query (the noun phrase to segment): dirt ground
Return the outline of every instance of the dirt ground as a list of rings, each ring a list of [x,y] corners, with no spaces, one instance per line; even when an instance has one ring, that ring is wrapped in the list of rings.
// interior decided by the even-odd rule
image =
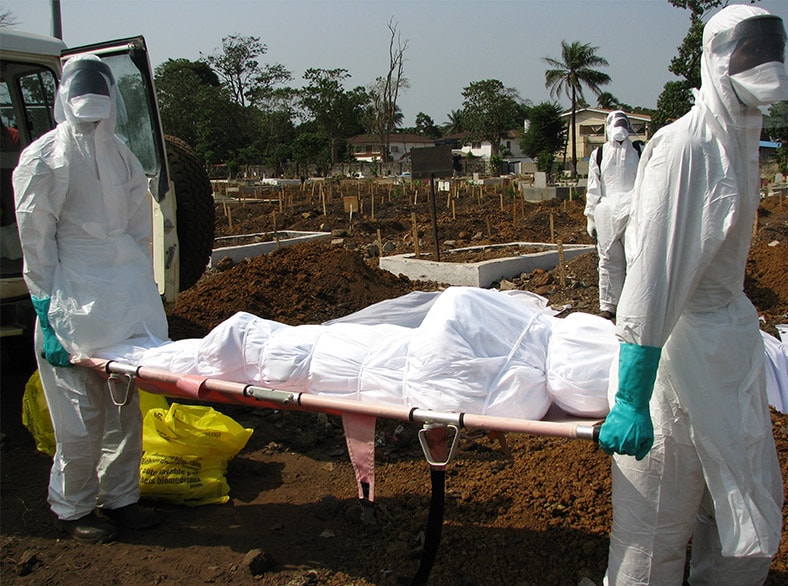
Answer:
[[[50,459],[36,452],[30,436],[4,402],[0,523],[0,583],[5,584],[247,584],[301,586],[391,585],[408,583],[418,567],[430,499],[430,473],[416,438],[417,426],[393,421],[378,421],[375,523],[363,522],[340,420],[334,416],[223,405],[213,406],[255,431],[243,451],[230,462],[227,475],[231,500],[227,504],[187,507],[152,501],[165,519],[161,526],[145,532],[129,532],[110,545],[80,545],[55,529],[45,498]],[[290,324],[319,323],[414,290],[439,290],[441,284],[411,281],[377,269],[377,255],[413,252],[413,213],[416,219],[422,253],[435,250],[427,187],[375,186],[367,182],[350,182],[340,187],[282,192],[282,203],[250,201],[217,206],[217,236],[289,230],[333,231],[330,240],[287,248],[235,265],[222,261],[168,311],[173,339],[199,336],[240,309]],[[447,467],[445,515],[441,542],[429,583],[436,585],[568,585],[586,579],[600,585],[604,573],[611,520],[609,458],[589,442],[508,433],[504,444],[483,434],[463,433],[459,451]],[[589,243],[580,200],[528,204],[512,198],[510,190],[461,189],[451,208],[444,193],[436,205],[440,249],[510,241]],[[762,316],[762,328],[776,335],[775,324],[788,322],[788,203],[772,196],[762,202],[744,287]],[[573,259],[560,269],[515,276],[496,286],[531,290],[546,297],[555,309],[598,312],[596,258],[592,252]],[[784,477],[788,481],[788,416],[773,412],[774,431]],[[788,584],[788,540],[786,536],[773,562],[767,585]],[[343,197],[359,196],[355,214],[346,213]],[[19,390],[8,382],[9,367],[4,363],[3,395]],[[29,376],[29,366],[19,364],[15,385]]]

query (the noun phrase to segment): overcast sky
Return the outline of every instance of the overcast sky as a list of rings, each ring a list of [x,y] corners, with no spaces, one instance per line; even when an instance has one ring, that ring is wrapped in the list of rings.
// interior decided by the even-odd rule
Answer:
[[[544,85],[545,57],[561,58],[561,41],[590,43],[610,64],[603,69],[613,80],[604,89],[629,105],[653,108],[665,82],[677,79],[666,68],[689,27],[689,12],[675,7],[665,0],[176,0],[61,0],[63,40],[70,46],[139,35],[145,36],[154,67],[170,58],[196,59],[219,51],[223,37],[233,34],[258,37],[269,49],[260,62],[284,65],[294,76],[293,86],[300,86],[306,68],[344,68],[352,75],[345,87],[365,86],[388,71],[389,20],[396,23],[403,42],[407,41],[405,72],[411,86],[399,99],[406,126],[413,126],[417,112],[426,112],[438,125],[447,121],[449,112],[462,107],[462,89],[472,82],[495,78],[535,103],[552,99]],[[51,35],[50,0],[0,0],[0,5],[16,17],[18,29]],[[788,0],[762,0],[757,4],[788,21]],[[570,104],[563,96],[558,101],[566,108]],[[734,0],[730,3],[749,3],[749,0]],[[596,101],[590,93],[586,97],[592,104]]]

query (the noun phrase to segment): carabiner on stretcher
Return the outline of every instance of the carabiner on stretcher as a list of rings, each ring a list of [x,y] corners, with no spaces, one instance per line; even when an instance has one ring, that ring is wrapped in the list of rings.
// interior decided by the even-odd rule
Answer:
[[[134,386],[134,376],[124,373],[111,373],[107,380],[107,386],[113,402],[117,406],[126,406],[130,400]]]
[[[428,464],[433,467],[445,467],[451,459],[457,447],[460,434],[458,427],[452,424],[447,425],[438,423],[425,423],[418,433],[418,438]],[[448,430],[452,430],[453,435],[450,446],[448,443]]]

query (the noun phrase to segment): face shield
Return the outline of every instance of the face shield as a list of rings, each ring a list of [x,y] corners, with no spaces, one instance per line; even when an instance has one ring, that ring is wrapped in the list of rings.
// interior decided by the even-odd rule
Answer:
[[[95,122],[109,118],[111,111],[110,85],[114,82],[110,68],[100,60],[76,60],[73,68],[68,69],[70,74],[67,80],[68,101],[72,112],[78,120],[89,122]]]
[[[742,21],[733,28],[715,38],[715,47],[727,43],[735,43],[729,59],[728,69],[729,79],[738,99],[744,104],[750,106],[764,106],[788,98],[788,79],[784,66],[786,33],[781,18],[771,15],[760,15]]]
[[[74,122],[93,122],[108,121],[104,124],[110,132],[114,129],[115,119],[125,121],[125,108],[117,88],[111,68],[96,55],[85,54],[72,57],[64,66],[62,80],[55,99],[55,118],[58,123],[68,119]]]

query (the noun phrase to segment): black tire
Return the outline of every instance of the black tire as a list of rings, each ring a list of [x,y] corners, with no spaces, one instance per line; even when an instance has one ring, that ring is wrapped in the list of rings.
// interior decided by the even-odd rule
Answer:
[[[179,291],[183,291],[191,287],[200,279],[210,260],[214,242],[215,226],[215,211],[211,185],[206,169],[198,156],[188,144],[176,137],[167,135],[165,139],[169,167],[175,187],[177,202],[177,227],[180,255],[179,269],[180,273]]]

